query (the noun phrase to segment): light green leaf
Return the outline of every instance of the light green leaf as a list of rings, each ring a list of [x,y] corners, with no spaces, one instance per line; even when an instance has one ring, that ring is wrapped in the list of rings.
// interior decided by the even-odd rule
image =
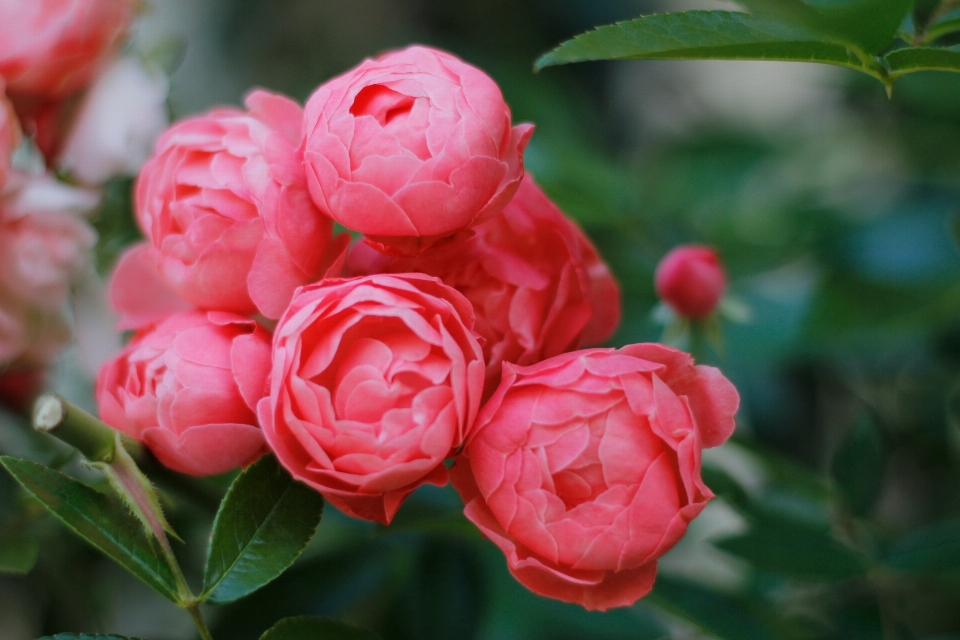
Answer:
[[[327,618],[315,617],[295,617],[282,620],[262,635],[260,640],[381,640],[380,636],[373,632],[348,625],[338,621]]]
[[[831,475],[835,479],[846,504],[855,515],[862,516],[868,513],[879,495],[883,478],[884,454],[882,441],[876,428],[868,417],[864,417],[846,435],[837,450],[831,464]]]
[[[38,640],[142,640],[134,637],[128,637],[110,634],[109,635],[93,634],[82,634],[63,633],[52,636],[46,636]]]
[[[960,31],[960,10],[952,12],[942,20],[927,28],[925,34],[926,42],[932,42],[946,35]]]
[[[300,555],[313,536],[321,519],[324,501],[319,493],[295,481],[273,456],[267,455],[249,467],[235,479],[224,499],[217,514],[205,569],[203,599],[218,603],[230,602],[257,590],[283,573]]]
[[[885,59],[889,66],[890,77],[896,79],[906,74],[921,71],[937,71],[960,72],[960,45],[951,48],[919,47],[899,49],[886,55]]]
[[[746,533],[716,541],[716,546],[745,560],[759,570],[803,580],[826,580],[843,579],[865,573],[867,567],[864,559],[853,550],[819,529],[797,521],[768,518],[759,521]]]
[[[163,596],[177,603],[175,579],[156,542],[145,534],[138,520],[127,511],[122,504],[70,477],[36,463],[5,456],[0,458],[0,462],[23,487],[32,494],[69,528],[117,562]]]
[[[744,13],[720,11],[689,11],[680,13],[656,14],[598,28],[567,41],[537,60],[536,68],[541,69],[548,66],[592,60],[629,59],[691,59],[772,60],[827,63],[851,68],[880,77],[883,70],[868,59],[864,61],[842,45],[824,41],[819,35],[804,28],[785,24],[760,16]]]
[[[951,519],[938,522],[912,531],[899,540],[885,555],[884,564],[892,568],[905,571],[924,573],[954,573],[960,571],[960,519]]]
[[[39,553],[39,544],[35,539],[19,533],[7,532],[9,533],[0,533],[0,573],[25,574],[31,570],[37,561]]]

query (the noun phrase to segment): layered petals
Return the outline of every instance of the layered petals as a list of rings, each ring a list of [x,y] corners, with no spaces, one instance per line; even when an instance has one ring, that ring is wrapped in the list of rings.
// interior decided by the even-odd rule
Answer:
[[[477,424],[449,474],[465,503],[465,515],[505,552],[510,572],[524,585],[539,594],[601,610],[632,604],[653,587],[657,559],[681,538],[687,526],[713,496],[700,477],[700,456],[707,437],[714,446],[729,436],[739,399],[735,388],[713,368],[696,366],[686,354],[662,345],[632,345],[619,349],[593,349],[559,355],[527,368],[504,363],[503,381],[478,417]]]
[[[361,243],[355,246],[348,262],[348,271],[355,274],[421,272],[438,277],[464,295],[472,304],[477,317],[477,331],[484,339],[487,395],[491,394],[499,382],[502,362],[529,365],[570,350],[601,343],[608,339],[616,328],[620,315],[620,297],[617,283],[585,234],[553,204],[528,174],[523,179],[515,196],[500,215],[475,227],[471,236],[463,241],[453,242],[415,258],[405,258],[384,255]]]
[[[300,289],[276,328],[270,394],[259,406],[260,421],[270,446],[284,466],[299,480],[318,490],[335,505],[356,517],[388,523],[407,495],[422,483],[446,484],[447,472],[443,462],[463,443],[477,413],[483,386],[483,355],[473,329],[474,317],[468,300],[436,279],[420,274],[381,275],[345,280],[332,279]]]
[[[62,98],[83,88],[122,46],[135,16],[136,0],[5,0],[0,3],[0,76],[6,79],[10,93],[51,98]]]
[[[533,129],[531,125],[511,126],[510,112],[496,83],[481,71],[446,53],[420,45],[364,61],[360,66],[320,86],[307,102],[304,123],[303,159],[311,196],[318,207],[346,227],[366,235],[370,243],[386,253],[412,256],[479,223],[492,218],[504,208],[518,188],[523,174],[522,155]]]
[[[266,450],[262,431],[258,426],[255,407],[267,390],[267,378],[270,368],[270,333],[254,321],[231,313],[192,310],[175,314],[155,326],[138,332],[125,350],[103,366],[98,377],[96,393],[102,419],[108,424],[148,446],[164,465],[179,472],[197,476],[218,474],[250,463]]]
[[[246,314],[259,313],[274,320],[282,314],[296,288],[319,279],[324,275],[326,252],[331,243],[332,221],[311,204],[296,148],[302,111],[295,102],[278,95],[256,90],[246,97],[247,111],[223,108],[177,123],[159,138],[154,156],[143,166],[136,188],[136,213],[141,227],[158,255],[158,268],[163,279],[176,294],[194,306]]]

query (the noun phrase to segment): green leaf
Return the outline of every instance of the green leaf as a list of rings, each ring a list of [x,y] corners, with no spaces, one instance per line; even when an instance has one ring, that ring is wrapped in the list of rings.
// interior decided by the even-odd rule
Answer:
[[[39,543],[34,539],[22,534],[12,533],[0,533],[0,573],[25,574],[31,570],[37,561],[39,553]]]
[[[134,637],[128,637],[111,634],[107,635],[95,634],[82,634],[62,633],[52,636],[46,636],[37,640],[142,640]]]
[[[217,514],[205,569],[203,599],[218,603],[230,602],[257,590],[283,573],[300,555],[315,533],[323,512],[323,500],[319,493],[295,481],[273,456],[267,455],[249,467],[235,479],[224,499]]]
[[[754,609],[750,602],[740,598],[717,592],[700,585],[685,580],[659,575],[652,592],[647,598],[650,602],[671,613],[690,622],[714,635],[725,640],[776,640],[778,636],[772,631],[763,613]]]
[[[720,11],[689,11],[678,13],[652,15],[598,28],[567,41],[538,59],[535,66],[538,70],[548,66],[592,60],[629,59],[691,59],[772,60],[827,63],[855,69],[881,78],[883,69],[859,58],[842,45],[823,41],[820,36],[802,27],[788,25],[760,16],[744,13]]]
[[[176,583],[171,569],[164,559],[155,540],[146,536],[140,523],[120,503],[64,474],[32,462],[5,456],[0,458],[0,462],[23,487],[32,494],[69,528],[117,562],[163,596],[174,602],[178,602]]]
[[[921,71],[937,71],[960,72],[960,45],[951,48],[919,47],[899,49],[890,53],[885,56],[891,78],[898,78],[906,74]]]
[[[818,33],[828,40],[855,46],[869,53],[878,53],[891,46],[901,24],[913,5],[913,0],[810,0],[806,2],[799,0],[736,0],[756,14],[784,22],[796,24]]]
[[[856,552],[823,531],[803,523],[771,518],[758,521],[748,532],[716,541],[716,546],[745,560],[758,570],[779,574],[802,580],[824,580],[843,579],[862,574],[866,571],[866,563]]]
[[[950,519],[931,524],[908,533],[889,549],[884,558],[884,564],[893,569],[922,573],[952,573],[960,570],[960,519]]]
[[[348,625],[338,621],[327,618],[315,617],[295,617],[282,620],[262,635],[260,640],[380,640],[380,636],[373,632]]]
[[[831,465],[831,475],[835,480],[846,503],[855,515],[864,516],[870,511],[880,493],[883,476],[884,457],[883,446],[879,433],[869,418],[865,416],[848,432],[835,453]]]
[[[951,16],[947,19],[942,20],[931,26],[927,29],[925,34],[927,42],[932,42],[946,35],[960,31],[960,11],[951,12]]]

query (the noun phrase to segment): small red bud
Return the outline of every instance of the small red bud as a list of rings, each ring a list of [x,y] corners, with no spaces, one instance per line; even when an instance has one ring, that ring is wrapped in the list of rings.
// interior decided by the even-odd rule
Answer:
[[[726,280],[722,265],[714,249],[704,245],[689,244],[675,247],[658,264],[655,274],[655,286],[658,296],[680,316],[693,319],[700,319],[708,315],[715,309],[725,290]]]

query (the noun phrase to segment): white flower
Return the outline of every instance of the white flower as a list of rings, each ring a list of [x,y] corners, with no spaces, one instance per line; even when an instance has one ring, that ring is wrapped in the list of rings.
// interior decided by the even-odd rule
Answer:
[[[103,183],[113,176],[135,175],[152,152],[155,140],[170,123],[165,103],[169,90],[169,80],[162,72],[149,67],[136,56],[119,57],[96,81],[86,95],[60,156],[61,168],[70,172],[82,183],[94,185]]]

